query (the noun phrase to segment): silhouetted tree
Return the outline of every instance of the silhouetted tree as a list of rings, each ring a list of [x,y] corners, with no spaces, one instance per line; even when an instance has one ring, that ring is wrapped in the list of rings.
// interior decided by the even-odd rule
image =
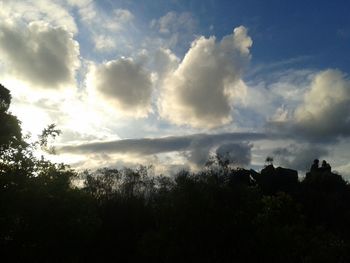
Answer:
[[[1,126],[0,169],[0,262],[138,262],[142,261],[165,262],[349,262],[350,240],[350,186],[340,175],[333,173],[328,169],[313,169],[300,181],[296,170],[273,166],[272,159],[267,160],[268,165],[260,172],[234,167],[225,159],[218,155],[212,156],[205,168],[197,172],[181,171],[174,177],[153,175],[151,167],[140,166],[136,168],[113,169],[105,168],[94,171],[85,171],[79,174],[67,165],[52,163],[43,157],[37,158],[34,153],[36,149],[41,148],[51,151],[50,139],[59,135],[60,131],[52,124],[43,131],[38,142],[28,143],[22,138],[19,120],[8,112],[11,100],[10,91],[0,86],[0,118],[7,128]],[[73,182],[83,180],[83,187],[76,187]]]
[[[8,112],[10,106],[11,100],[11,96],[9,90],[0,84],[0,124],[1,122],[0,129],[0,150],[4,152],[4,149],[8,148],[10,144],[17,144],[21,141],[22,137],[21,131],[20,124],[17,118]]]

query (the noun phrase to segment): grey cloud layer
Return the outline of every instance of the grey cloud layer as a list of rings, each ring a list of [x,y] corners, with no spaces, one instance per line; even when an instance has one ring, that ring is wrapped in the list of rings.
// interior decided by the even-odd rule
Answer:
[[[0,25],[0,49],[1,51],[0,58],[8,64],[11,69],[11,74],[32,84],[43,88],[50,89],[56,88],[66,84],[70,84],[74,83],[75,70],[79,67],[79,46],[77,42],[73,40],[73,35],[62,28],[54,28],[44,23],[36,22],[23,27],[15,24],[4,24]]]
[[[193,149],[196,145],[199,147],[210,147],[230,142],[253,141],[265,139],[270,137],[262,133],[225,133],[223,134],[197,134],[185,136],[173,136],[161,138],[128,139],[106,142],[100,142],[85,144],[74,146],[65,146],[58,149],[59,152],[66,153],[75,153],[79,154],[84,153],[99,153],[97,152],[111,153],[132,154],[147,155],[170,152],[177,151],[184,151]]]

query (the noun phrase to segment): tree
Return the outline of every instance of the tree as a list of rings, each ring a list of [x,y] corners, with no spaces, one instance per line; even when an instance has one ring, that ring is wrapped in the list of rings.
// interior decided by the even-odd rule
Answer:
[[[11,98],[10,91],[0,84],[0,124],[1,122],[0,129],[0,150],[6,149],[12,144],[16,144],[20,143],[22,139],[22,135],[19,120],[14,116],[8,112],[11,102]]]
[[[39,148],[51,150],[49,139],[54,138],[61,132],[52,125],[48,126],[41,135],[39,141],[27,144],[26,139],[22,137],[20,123],[17,118],[8,112],[11,101],[11,96],[9,90],[0,85],[0,212],[0,248],[2,262],[32,262],[72,262],[83,255],[82,251],[86,250],[99,223],[94,199],[89,195],[71,185],[71,180],[77,176],[76,172],[66,165],[53,163],[43,157],[37,158],[34,153]],[[55,259],[51,256],[56,254]],[[62,249],[57,253],[58,248]]]

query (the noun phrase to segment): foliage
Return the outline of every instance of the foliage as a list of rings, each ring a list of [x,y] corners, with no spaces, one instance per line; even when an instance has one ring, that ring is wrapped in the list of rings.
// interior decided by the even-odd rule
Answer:
[[[38,142],[41,148],[48,153],[55,154],[55,150],[53,146],[49,146],[49,139],[55,140],[54,139],[61,134],[61,131],[58,129],[56,129],[56,125],[55,124],[51,124],[46,128],[44,129],[42,133],[39,137],[39,142]]]
[[[10,147],[10,145],[17,145],[22,138],[20,124],[17,118],[8,112],[10,106],[11,100],[11,96],[9,90],[0,84],[0,119],[1,123],[0,128],[0,150],[2,151]]]

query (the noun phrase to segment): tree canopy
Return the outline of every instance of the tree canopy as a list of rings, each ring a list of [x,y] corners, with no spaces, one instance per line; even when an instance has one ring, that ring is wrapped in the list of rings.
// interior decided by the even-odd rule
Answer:
[[[21,140],[22,136],[21,131],[20,124],[17,118],[8,112],[10,106],[11,100],[11,96],[9,90],[0,84],[0,124],[1,122],[0,129],[0,149],[8,147],[11,143],[15,143]]]
[[[272,158],[261,172],[234,167],[219,155],[214,156],[200,172],[181,171],[176,176],[154,175],[150,171],[151,167],[115,169],[107,168],[79,173],[64,164],[58,164],[47,161],[44,157],[36,158],[33,153],[37,147],[50,148],[47,137],[60,135],[54,124],[44,130],[38,142],[29,144],[22,138],[19,120],[9,112],[11,97],[7,89],[0,85],[0,136],[0,258],[2,262],[137,262],[141,261],[166,262],[350,262],[350,185],[339,175],[327,170],[313,170],[301,180],[295,170],[272,166]],[[82,182],[82,186],[77,187],[76,181]]]

